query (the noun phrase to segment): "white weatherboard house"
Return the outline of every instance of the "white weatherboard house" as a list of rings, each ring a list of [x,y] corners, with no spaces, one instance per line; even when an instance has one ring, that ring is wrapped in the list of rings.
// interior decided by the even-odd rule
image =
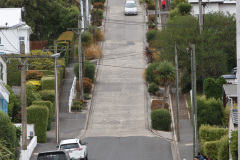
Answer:
[[[21,44],[25,44],[25,53],[31,52],[30,51],[30,34],[32,34],[32,30],[31,29],[26,23],[22,21],[22,17],[21,12],[22,12],[21,8],[0,8],[0,54],[7,54],[12,53],[16,54],[19,53],[20,55],[20,46]]]
[[[221,11],[225,13],[229,12],[231,14],[236,14],[236,0],[202,0],[203,3],[202,3],[204,7],[203,8],[203,14],[207,14],[208,13]],[[188,4],[189,2],[192,6],[192,13],[194,16],[198,16],[199,14],[199,6],[198,4],[199,0],[188,0]]]

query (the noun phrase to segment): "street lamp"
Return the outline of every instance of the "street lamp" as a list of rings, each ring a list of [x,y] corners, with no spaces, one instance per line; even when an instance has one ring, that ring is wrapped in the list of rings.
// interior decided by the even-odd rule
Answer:
[[[54,58],[55,62],[54,69],[55,67],[55,72],[54,70],[55,76],[55,102],[56,118],[56,142],[59,143],[59,109],[58,94],[58,81],[57,66],[57,60],[60,56],[60,53],[56,53],[56,54],[51,55],[51,58]]]

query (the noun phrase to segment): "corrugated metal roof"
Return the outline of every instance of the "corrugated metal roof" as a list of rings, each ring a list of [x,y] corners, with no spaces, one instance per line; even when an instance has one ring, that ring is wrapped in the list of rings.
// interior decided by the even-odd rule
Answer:
[[[230,112],[232,119],[234,125],[238,125],[238,109],[231,109]]]
[[[237,84],[223,84],[223,88],[225,92],[226,96],[235,97],[237,97]]]

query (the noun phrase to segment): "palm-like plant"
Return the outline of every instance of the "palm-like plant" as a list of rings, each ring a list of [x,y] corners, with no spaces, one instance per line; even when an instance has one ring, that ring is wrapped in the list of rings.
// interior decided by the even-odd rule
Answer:
[[[155,76],[156,74],[156,79],[159,83],[159,84],[164,86],[164,94],[162,106],[162,109],[164,109],[165,102],[167,95],[167,90],[170,84],[175,81],[175,69],[173,65],[167,61],[164,61],[160,63],[159,64],[155,71],[154,72]]]
[[[6,147],[6,143],[8,143],[4,140],[0,140],[0,159],[2,159],[6,160],[10,159],[10,158],[12,154],[12,152]]]

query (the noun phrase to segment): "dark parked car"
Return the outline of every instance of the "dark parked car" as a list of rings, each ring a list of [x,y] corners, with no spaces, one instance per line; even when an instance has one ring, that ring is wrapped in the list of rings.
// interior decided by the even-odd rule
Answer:
[[[53,150],[55,151],[48,151],[39,153],[38,156],[37,160],[77,160],[73,158],[70,158],[69,154],[67,154],[69,153],[63,150],[55,150],[57,151]]]

